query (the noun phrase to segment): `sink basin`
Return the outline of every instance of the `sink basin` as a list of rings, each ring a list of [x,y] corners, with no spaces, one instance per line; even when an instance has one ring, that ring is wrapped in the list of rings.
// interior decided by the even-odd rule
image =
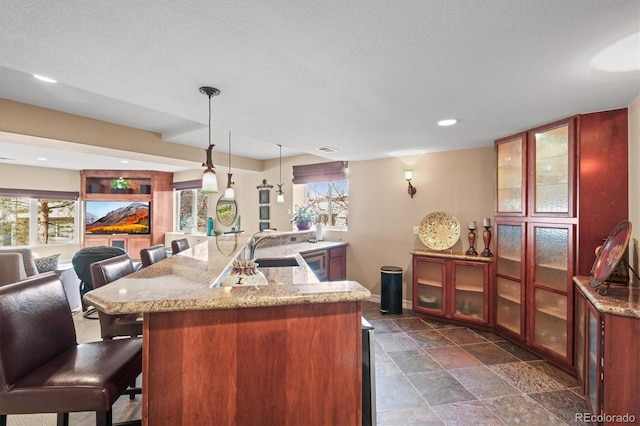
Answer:
[[[258,265],[259,268],[284,267],[299,266],[298,260],[294,257],[290,257],[286,258],[272,258],[256,259],[255,261]]]

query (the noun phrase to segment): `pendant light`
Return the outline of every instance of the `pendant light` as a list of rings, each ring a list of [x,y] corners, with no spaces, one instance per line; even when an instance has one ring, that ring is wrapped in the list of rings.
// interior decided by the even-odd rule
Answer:
[[[229,142],[228,167],[229,167],[227,176],[228,178],[227,186],[224,195],[224,199],[230,200],[234,200],[234,190],[232,186],[236,182],[232,182],[231,163],[231,131],[229,131]]]
[[[215,145],[211,143],[211,98],[220,94],[219,90],[212,87],[206,87],[206,86],[199,89],[200,93],[207,95],[209,99],[209,121],[208,125],[209,129],[209,145],[206,151],[206,162],[202,165],[207,167],[204,171],[203,175],[201,192],[207,194],[218,193],[217,180],[215,169],[212,159],[212,150]]]
[[[278,145],[280,149],[280,155],[279,159],[280,163],[280,177],[279,182],[281,182],[281,183],[277,184],[278,187],[276,199],[277,203],[283,203],[285,202],[284,198],[284,194],[282,190],[283,183],[282,182],[282,145],[278,143]]]

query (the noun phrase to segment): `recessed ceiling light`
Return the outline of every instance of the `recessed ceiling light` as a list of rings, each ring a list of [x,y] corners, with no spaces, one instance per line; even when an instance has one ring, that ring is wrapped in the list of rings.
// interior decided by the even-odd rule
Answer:
[[[121,160],[121,163],[124,164],[129,164],[129,161],[127,160]]]
[[[443,126],[449,126],[457,123],[457,120],[455,119],[446,119],[438,121],[438,125]]]
[[[55,83],[58,81],[56,80],[45,76],[34,74],[33,75],[34,77],[39,80],[44,82],[51,83]]]
[[[38,157],[37,160],[42,161],[47,161],[47,158],[43,157]]]
[[[321,147],[317,148],[317,150],[322,152],[329,153],[333,153],[337,152],[337,149],[331,147],[325,146],[323,147]]]

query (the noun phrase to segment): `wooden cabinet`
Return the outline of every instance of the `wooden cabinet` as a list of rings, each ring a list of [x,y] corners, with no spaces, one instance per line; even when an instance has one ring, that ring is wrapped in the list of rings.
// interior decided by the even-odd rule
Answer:
[[[338,281],[346,279],[346,246],[342,245],[341,246],[325,249],[301,252],[300,254],[319,280],[320,281]]]
[[[604,296],[599,294],[589,286],[587,277],[577,277],[575,289],[575,321],[576,325],[575,342],[576,373],[592,414],[596,416],[603,416],[603,424],[629,424],[640,419],[640,406],[637,401],[640,390],[640,371],[637,367],[637,355],[640,351],[640,301],[639,288],[618,287],[610,289],[610,293]]]
[[[490,273],[493,258],[489,258],[459,254],[435,253],[417,249],[413,251],[413,310],[418,313],[484,325],[488,325],[490,321],[488,297]]]
[[[168,172],[150,171],[94,170],[81,170],[81,197],[83,201],[111,201],[150,202],[150,235],[125,234],[99,235],[84,235],[83,242],[83,247],[104,245],[112,245],[122,247],[130,254],[133,259],[139,259],[139,249],[155,244],[164,244],[164,234],[173,230],[173,191],[172,186],[173,174]],[[128,182],[128,189],[112,192],[111,187],[112,180],[123,178]]]
[[[495,247],[496,266],[495,289],[492,302],[495,312],[495,327],[497,331],[569,371],[573,371],[573,306],[572,275],[588,275],[595,258],[595,249],[618,223],[627,218],[627,109],[574,116],[507,137],[496,141],[496,184]]]

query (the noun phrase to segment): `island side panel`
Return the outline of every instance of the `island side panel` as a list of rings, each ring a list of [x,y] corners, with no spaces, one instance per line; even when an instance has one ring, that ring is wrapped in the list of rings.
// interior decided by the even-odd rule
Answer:
[[[145,314],[143,377],[143,423],[153,425],[178,424],[361,424],[361,311],[360,302],[295,305],[253,308]]]

